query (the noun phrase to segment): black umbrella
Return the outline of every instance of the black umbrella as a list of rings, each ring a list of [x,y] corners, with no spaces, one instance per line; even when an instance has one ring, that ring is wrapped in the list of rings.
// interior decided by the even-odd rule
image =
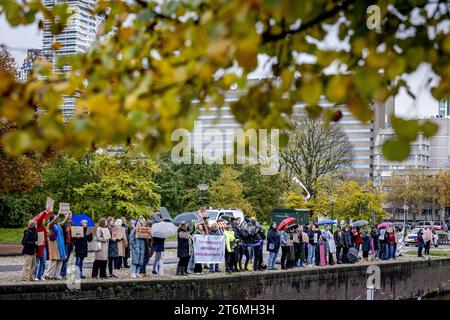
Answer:
[[[188,224],[189,225],[191,225],[193,220],[196,223],[202,223],[203,221],[202,217],[197,213],[199,212],[185,212],[178,215],[173,219],[173,223],[178,226],[179,225],[184,222]]]

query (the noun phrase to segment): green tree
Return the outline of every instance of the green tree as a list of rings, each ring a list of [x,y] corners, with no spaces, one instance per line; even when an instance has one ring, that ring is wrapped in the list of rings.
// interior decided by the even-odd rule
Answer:
[[[366,220],[372,223],[381,221],[387,214],[383,208],[383,193],[374,187],[371,181],[361,184],[355,181],[350,180],[338,181],[333,181],[329,176],[319,180],[317,187],[317,192],[309,204],[311,208],[314,212],[314,216],[321,216],[331,218],[331,196],[335,198],[333,210],[334,216],[333,218],[347,220],[351,219],[356,220]]]
[[[413,95],[402,75],[412,73],[422,64],[428,64],[438,76],[431,93],[437,99],[450,98],[450,75],[449,71],[450,35],[445,28],[438,27],[448,19],[449,8],[446,0],[429,1],[381,0],[315,0],[246,1],[236,0],[148,1],[144,0],[114,1],[100,0],[95,11],[105,17],[98,37],[104,40],[86,53],[61,57],[56,66],[69,65],[71,72],[67,75],[52,74],[52,64],[44,61],[38,64],[37,76],[24,84],[18,83],[12,76],[0,71],[0,117],[17,124],[18,130],[5,136],[0,143],[13,155],[32,149],[43,151],[50,146],[82,154],[89,148],[139,141],[149,151],[163,145],[170,145],[172,130],[182,127],[190,128],[200,106],[223,106],[225,93],[233,83],[249,91],[230,105],[235,119],[246,127],[284,128],[295,104],[304,103],[311,116],[322,116],[325,121],[340,119],[340,105],[345,104],[359,120],[366,122],[372,119],[372,102],[383,102],[403,89]],[[67,3],[58,3],[47,9],[39,0],[0,0],[0,12],[12,26],[33,24],[39,16],[45,17],[50,33],[61,34],[70,16]],[[429,137],[436,133],[437,127],[430,121],[404,120],[394,116],[392,122],[396,137],[385,142],[382,153],[390,160],[402,160],[408,156],[410,143],[421,133]],[[77,104],[78,115],[65,124],[60,114],[61,95],[81,94]],[[271,77],[253,84],[247,84],[247,77],[258,67],[258,57],[265,58]],[[372,4],[381,8],[378,21],[367,10]],[[341,45],[329,46],[329,38],[336,34]],[[45,111],[37,120],[33,115],[37,105]],[[318,103],[325,97],[332,108],[321,108]],[[58,50],[61,45],[55,42],[52,49]],[[336,72],[323,72],[332,69]]]
[[[160,205],[160,195],[155,192],[159,188],[153,180],[159,169],[155,162],[151,160],[133,159],[125,154],[117,157],[113,157],[106,155],[98,155],[92,160],[92,164],[99,177],[98,181],[88,183],[79,188],[74,189],[77,195],[78,203],[95,218],[107,216],[122,216],[137,218],[141,215],[147,217],[151,216],[151,209],[154,209]]]
[[[384,183],[383,188],[386,189],[386,201],[390,203],[395,208],[401,208],[405,205],[409,207],[408,213],[412,215],[413,222],[415,223],[418,214],[422,212],[425,203],[432,200],[432,181],[429,175],[425,172],[421,170],[413,170],[402,176],[394,175]]]
[[[229,167],[224,167],[218,179],[212,182],[210,189],[211,205],[216,208],[238,208],[242,210],[244,214],[251,215],[253,214],[252,206],[248,200],[244,198],[244,188],[242,184],[239,180],[240,173],[237,171]]]
[[[260,171],[260,166],[254,165],[247,165],[242,166],[241,173],[238,179],[242,184],[244,197],[250,204],[259,221],[267,222],[271,222],[272,213],[272,209],[282,207],[286,184],[281,173],[274,175],[262,175]]]

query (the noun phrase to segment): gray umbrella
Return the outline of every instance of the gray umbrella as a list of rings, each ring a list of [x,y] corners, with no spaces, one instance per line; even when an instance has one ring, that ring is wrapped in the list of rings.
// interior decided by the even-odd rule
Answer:
[[[185,222],[189,225],[191,225],[193,220],[197,223],[202,223],[203,221],[202,217],[197,213],[199,212],[185,212],[178,215],[173,219],[173,223],[178,226],[179,225],[183,222]]]
[[[369,221],[363,220],[357,220],[359,221],[355,221],[355,222],[351,224],[355,227],[359,227],[370,224],[367,222]]]

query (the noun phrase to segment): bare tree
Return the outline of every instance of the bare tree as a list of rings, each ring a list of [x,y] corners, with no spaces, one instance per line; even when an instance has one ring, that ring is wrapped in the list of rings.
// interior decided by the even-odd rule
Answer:
[[[9,51],[8,51],[2,47],[0,47],[0,70],[5,71],[10,73],[14,76],[16,77],[17,76],[17,72],[16,63],[14,58]]]
[[[295,176],[301,181],[312,194],[314,194],[314,187],[318,179],[322,176],[340,169],[351,165],[352,161],[352,147],[340,125],[333,123],[327,126],[321,119],[312,119],[303,113],[292,118],[289,122],[290,128],[287,132],[289,140],[288,145],[280,150],[280,156],[284,167],[288,176]]]

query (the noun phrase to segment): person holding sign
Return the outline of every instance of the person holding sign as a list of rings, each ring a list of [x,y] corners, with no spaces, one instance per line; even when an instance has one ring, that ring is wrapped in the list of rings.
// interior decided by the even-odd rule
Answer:
[[[83,235],[80,237],[73,238],[73,242],[75,253],[76,260],[75,264],[77,268],[79,278],[85,279],[85,277],[83,274],[83,264],[84,260],[88,255],[88,242],[91,242],[93,239],[93,234],[87,234],[87,225],[88,221],[82,219],[81,224]]]
[[[100,250],[95,252],[95,259],[93,265],[92,274],[92,278],[97,279],[100,273],[100,278],[107,278],[106,270],[107,266],[108,258],[109,240],[111,236],[110,232],[107,226],[107,222],[105,218],[101,218],[98,222],[98,227],[96,231],[96,239],[100,244]]]
[[[49,256],[50,262],[49,267],[45,273],[45,278],[49,280],[62,280],[61,271],[63,262],[66,257],[66,251],[62,226],[63,226],[68,222],[71,217],[70,211],[65,214],[65,218],[62,222],[58,223],[58,220],[61,215],[60,210],[57,215],[55,215],[51,221],[48,226],[49,234]]]
[[[72,221],[69,220],[66,224],[62,226],[63,233],[65,246],[66,255],[66,259],[63,260],[63,262],[61,272],[61,277],[65,278],[67,274],[67,265],[69,261],[73,249],[72,236],[72,229],[71,231],[72,225]]]
[[[46,227],[47,221],[52,212],[47,210],[42,212],[32,219],[37,223],[36,229],[38,236],[38,244],[37,242],[38,249],[36,255],[36,261],[34,271],[35,277],[34,281],[39,281],[43,279],[45,270],[46,262],[48,258],[48,235]]]
[[[25,255],[25,260],[24,265],[22,271],[22,281],[33,281],[33,271],[35,263],[36,257],[37,246],[38,236],[36,230],[37,222],[31,219],[28,223],[27,228],[24,233],[22,240],[23,249],[22,254]]]

